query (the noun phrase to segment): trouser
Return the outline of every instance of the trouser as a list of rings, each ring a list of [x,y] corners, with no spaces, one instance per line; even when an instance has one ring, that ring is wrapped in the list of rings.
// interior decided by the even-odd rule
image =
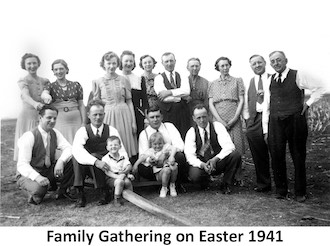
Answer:
[[[287,195],[288,189],[286,163],[286,144],[288,141],[290,153],[293,161],[295,171],[295,193],[298,197],[306,194],[306,172],[305,168],[306,152],[306,145],[308,133],[306,115],[301,115],[299,112],[284,118],[270,115],[269,124],[269,140],[268,140],[271,157],[271,161],[277,193],[283,195]]]
[[[73,157],[73,164],[75,176],[74,182],[74,186],[77,187],[84,187],[84,183],[86,176],[88,176],[93,179],[94,188],[103,188],[106,186],[105,177],[106,177],[105,172],[93,165],[85,165],[79,164]],[[102,156],[98,156],[97,154],[93,154],[93,156],[97,157],[98,159],[102,159]]]
[[[270,165],[270,161],[267,143],[265,142],[263,133],[262,124],[262,113],[257,113],[255,117],[248,119],[247,124],[247,129],[246,134],[249,145],[254,163],[255,167],[257,187],[262,189],[267,188],[271,186]]]
[[[52,164],[48,170],[47,171],[45,176],[49,179],[51,187],[52,186],[56,186],[56,183],[59,182],[59,188],[61,189],[65,189],[71,186],[72,186],[74,179],[73,162],[71,158],[71,160],[65,164],[63,172],[63,177],[59,178],[56,178],[54,174],[54,170],[55,164]],[[48,190],[49,186],[42,186],[37,182],[21,175],[17,175],[17,183],[20,188],[26,191],[29,195],[29,197],[32,196],[35,202],[40,203],[46,194]]]
[[[224,173],[223,179],[223,183],[227,184],[228,185],[232,185],[235,174],[237,170],[241,165],[242,164],[241,155],[236,151],[234,151],[223,159],[218,161],[216,164],[215,171],[212,172],[211,175],[217,175],[223,173]],[[207,184],[209,181],[209,176],[210,176],[205,170],[198,167],[190,166],[189,171],[189,177],[193,183],[199,183],[203,185]]]

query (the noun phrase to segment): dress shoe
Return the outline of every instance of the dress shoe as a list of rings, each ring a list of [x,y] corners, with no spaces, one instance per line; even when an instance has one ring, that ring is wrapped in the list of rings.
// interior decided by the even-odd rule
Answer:
[[[116,207],[120,207],[120,206],[124,205],[124,200],[123,202],[122,198],[115,198],[114,201],[114,206]]]
[[[262,192],[262,193],[271,191],[271,187],[266,187],[262,188],[258,187],[256,187],[255,186],[254,191],[258,192]]]
[[[41,199],[36,199],[36,197],[32,195],[28,198],[28,203],[31,204],[35,205],[39,205],[41,201]]]
[[[76,199],[76,203],[75,206],[78,207],[85,207],[86,205],[86,198],[84,194],[79,194],[79,196],[77,200]]]
[[[111,195],[109,191],[107,189],[106,191],[104,191],[103,197],[98,203],[98,205],[101,205],[99,206],[109,204],[111,200]]]
[[[296,201],[301,203],[306,201],[306,199],[307,199],[305,195],[301,196],[296,196]]]
[[[67,199],[69,199],[71,201],[76,201],[77,199],[73,197],[70,193],[68,193],[66,189],[64,189],[60,188],[57,193],[55,197],[56,200]]]

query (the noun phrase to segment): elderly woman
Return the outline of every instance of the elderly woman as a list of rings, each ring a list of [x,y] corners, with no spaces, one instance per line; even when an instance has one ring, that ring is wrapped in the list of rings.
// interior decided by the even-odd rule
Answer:
[[[134,110],[135,115],[136,119],[137,131],[137,137],[140,133],[144,128],[145,111],[147,107],[147,102],[146,87],[145,83],[141,83],[141,77],[137,76],[132,72],[136,66],[135,61],[135,55],[133,52],[125,50],[120,57],[121,62],[119,68],[122,72],[125,77],[129,80],[131,87],[131,91]]]
[[[152,72],[157,62],[156,61],[152,56],[148,55],[143,55],[145,56],[140,57],[140,61],[139,65],[144,71],[144,72],[141,77],[142,85],[145,84],[146,88],[147,99],[148,103],[148,107],[152,107],[157,105],[158,98],[156,93],[154,89],[154,81],[155,77],[159,74],[156,74]]]
[[[137,139],[136,137],[137,129],[134,110],[132,100],[131,85],[127,78],[116,73],[116,69],[120,66],[120,58],[113,52],[108,52],[101,58],[100,66],[107,72],[104,76],[92,82],[92,87],[93,99],[101,99],[105,104],[105,114],[104,123],[108,124],[117,129],[119,133],[129,157],[134,157],[137,153]]]
[[[220,72],[220,77],[211,83],[209,89],[209,108],[213,116],[214,120],[221,122],[226,128],[237,150],[242,156],[245,152],[244,135],[243,135],[241,119],[241,113],[243,108],[244,100],[244,84],[242,79],[233,77],[228,74],[232,64],[230,59],[226,57],[221,57],[216,60],[215,65],[215,69]],[[242,176],[242,171],[240,166],[235,176],[235,178],[239,185],[243,185]]]
[[[41,63],[39,57],[35,55],[30,53],[26,53],[21,60],[21,68],[27,71],[29,73],[18,81],[18,85],[21,91],[21,97],[23,104],[22,109],[17,119],[15,137],[14,160],[17,161],[18,155],[17,141],[22,134],[32,129],[38,125],[38,112],[44,105],[42,101],[41,96],[43,89],[50,83],[48,79],[37,76],[37,71]]]
[[[45,103],[50,103],[59,110],[56,123],[55,128],[59,130],[68,141],[72,145],[76,131],[86,122],[86,112],[85,107],[83,101],[83,89],[79,82],[73,82],[66,79],[66,76],[69,72],[68,64],[62,59],[58,59],[53,62],[51,67],[55,77],[56,77],[56,81],[48,85],[43,92],[42,97]]]

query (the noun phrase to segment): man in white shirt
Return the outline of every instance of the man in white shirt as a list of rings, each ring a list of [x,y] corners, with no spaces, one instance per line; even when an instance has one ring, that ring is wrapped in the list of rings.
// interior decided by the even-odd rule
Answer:
[[[190,128],[186,134],[184,151],[187,160],[190,165],[189,172],[189,178],[194,183],[200,183],[202,189],[206,189],[209,187],[210,175],[216,175],[224,172],[223,183],[223,194],[230,194],[231,192],[230,186],[233,184],[233,180],[236,172],[242,163],[240,154],[235,149],[235,147],[225,127],[219,122],[210,122],[207,108],[202,104],[195,106],[193,110],[193,119],[196,124],[196,126]]]
[[[67,198],[72,199],[69,193],[67,193],[67,188],[72,186],[74,176],[73,171],[71,157],[71,146],[61,133],[57,130],[53,129],[55,125],[58,111],[55,107],[48,105],[44,105],[39,112],[39,123],[38,127],[23,134],[18,143],[19,152],[17,166],[17,182],[19,187],[28,192],[28,202],[35,205],[40,204],[47,192],[49,188],[53,189],[57,189],[57,182],[61,183],[57,192],[56,199]],[[57,161],[55,158],[55,153],[57,148],[61,151],[61,155]]]
[[[158,106],[152,106],[147,111],[147,118],[149,123],[148,127],[140,133],[139,138],[139,155],[145,153],[149,148],[149,139],[151,135],[155,132],[159,132],[163,135],[165,142],[172,145],[177,148],[177,152],[175,156],[175,160],[178,164],[178,174],[177,187],[180,192],[185,192],[185,189],[182,185],[182,183],[187,181],[188,169],[189,167],[186,161],[185,156],[183,152],[184,148],[184,143],[178,130],[172,123],[168,122],[163,123],[163,115]],[[141,176],[149,180],[156,180],[156,179],[151,166],[146,166],[141,164],[137,166],[135,164],[132,172],[138,172],[140,176]]]
[[[306,153],[306,145],[308,133],[307,118],[307,110],[311,104],[320,99],[324,92],[323,88],[316,84],[311,83],[309,79],[302,72],[287,68],[288,61],[283,51],[274,51],[269,55],[271,67],[277,72],[271,78],[269,94],[265,91],[263,119],[263,127],[266,140],[267,138],[271,157],[271,163],[273,171],[276,188],[276,198],[281,199],[287,198],[288,194],[288,188],[286,164],[286,145],[288,143],[295,170],[295,197],[298,202],[304,202],[306,199],[306,171],[305,167]],[[308,89],[312,92],[310,98],[304,103],[304,89]]]
[[[165,70],[160,76],[156,76],[154,83],[154,89],[159,98],[158,105],[162,112],[165,122],[169,122],[173,123],[180,133],[183,139],[185,135],[190,126],[190,120],[188,104],[184,98],[190,94],[190,86],[187,77],[182,80],[180,74],[174,70],[176,62],[175,57],[173,53],[167,52],[162,55],[162,63],[165,69]]]
[[[104,110],[104,103],[99,100],[93,100],[89,102],[87,109],[87,115],[90,120],[90,124],[80,128],[76,133],[73,143],[72,152],[75,160],[73,163],[75,176],[74,185],[78,190],[79,197],[77,203],[77,207],[86,207],[86,199],[84,191],[84,182],[86,175],[88,175],[93,178],[94,187],[103,191],[103,196],[99,202],[99,205],[104,205],[109,203],[111,198],[109,189],[110,189],[106,183],[105,176],[105,172],[110,170],[109,166],[106,162],[102,161],[102,157],[109,151],[106,148],[107,140],[109,136],[117,136],[121,139],[117,130],[109,125],[102,123],[105,115]],[[119,153],[127,159],[129,158],[123,145],[119,151]]]
[[[266,61],[261,55],[254,55],[249,58],[250,65],[255,75],[251,80],[248,88],[246,91],[244,108],[243,112],[243,116],[246,121],[246,134],[255,167],[257,186],[253,189],[258,192],[267,192],[271,190],[270,161],[267,143],[265,141],[262,126],[262,115],[264,100],[264,91],[269,89],[270,79],[270,75],[266,73]]]

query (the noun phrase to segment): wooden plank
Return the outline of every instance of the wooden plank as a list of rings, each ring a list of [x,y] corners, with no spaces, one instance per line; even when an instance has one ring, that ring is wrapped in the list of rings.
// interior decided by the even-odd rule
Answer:
[[[175,223],[179,225],[188,226],[193,226],[194,224],[190,221],[184,218],[179,216],[179,215],[161,207],[154,203],[140,196],[132,191],[125,189],[122,194],[125,199],[139,207],[157,216],[160,216],[171,220]]]

